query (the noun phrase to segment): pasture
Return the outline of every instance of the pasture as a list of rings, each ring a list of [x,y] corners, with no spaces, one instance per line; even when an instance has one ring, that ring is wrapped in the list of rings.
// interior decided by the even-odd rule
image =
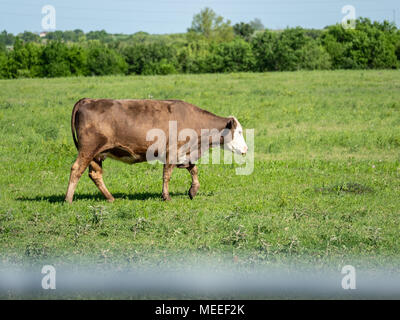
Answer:
[[[375,266],[392,263],[400,257],[400,75],[398,71],[319,71],[286,73],[185,75],[0,80],[0,259],[11,263],[45,260],[58,264],[81,257],[89,257],[99,263],[116,262],[122,265],[152,259],[160,261],[172,255],[195,256],[200,253],[210,257],[225,256],[239,263],[267,263],[287,259],[314,261],[346,261],[347,257],[358,257]],[[70,116],[74,103],[82,97],[120,99],[129,98],[181,99],[222,116],[235,115],[246,129],[255,128],[255,159],[253,175],[241,176],[235,174],[235,164],[199,165],[200,191],[192,202],[187,195],[191,177],[186,170],[175,169],[170,184],[171,202],[161,201],[162,166],[144,163],[131,166],[111,160],[104,161],[104,182],[117,200],[111,204],[105,201],[85,171],[78,185],[72,205],[64,204],[64,199],[71,166],[77,154],[70,132]]]

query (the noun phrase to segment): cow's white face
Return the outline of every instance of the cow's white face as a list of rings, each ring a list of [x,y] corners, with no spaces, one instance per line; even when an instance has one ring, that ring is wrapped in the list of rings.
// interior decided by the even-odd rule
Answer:
[[[224,145],[225,148],[229,150],[238,154],[242,154],[243,155],[247,153],[248,149],[248,147],[244,139],[242,126],[240,124],[238,120],[234,117],[233,118],[234,120],[236,125],[234,126],[233,135],[232,139],[229,139]]]

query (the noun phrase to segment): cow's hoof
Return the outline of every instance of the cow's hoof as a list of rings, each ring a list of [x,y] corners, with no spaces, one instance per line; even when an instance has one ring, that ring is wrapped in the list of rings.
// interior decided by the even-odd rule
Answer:
[[[197,193],[197,189],[190,188],[188,192],[189,197],[192,201],[193,199],[196,195]]]
[[[72,204],[72,199],[65,198],[64,202],[68,204]]]
[[[110,198],[106,200],[110,203],[113,203],[115,200],[115,198]]]
[[[188,192],[188,194],[191,200],[192,199],[196,196],[196,195],[198,191],[200,186],[199,184],[194,184],[196,185],[192,185]]]
[[[171,199],[172,198],[168,195],[162,195],[163,202],[164,201],[170,201]]]

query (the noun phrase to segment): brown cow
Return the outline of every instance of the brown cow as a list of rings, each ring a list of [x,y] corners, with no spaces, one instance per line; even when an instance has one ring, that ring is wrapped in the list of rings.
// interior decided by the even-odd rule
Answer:
[[[72,166],[67,193],[65,200],[71,203],[79,179],[88,166],[90,177],[108,201],[112,202],[114,198],[107,189],[102,178],[102,163],[106,157],[132,164],[147,161],[150,150],[153,146],[153,152],[155,157],[162,155],[164,160],[162,199],[169,200],[168,184],[174,167],[185,168],[189,171],[192,177],[192,183],[188,193],[191,199],[195,196],[199,188],[198,169],[194,163],[204,152],[207,148],[223,144],[224,148],[240,154],[246,154],[247,146],[244,140],[240,123],[233,117],[220,117],[186,102],[175,100],[129,100],[89,99],[85,98],[78,101],[75,105],[72,112],[71,126],[74,142],[78,150],[78,158]],[[189,152],[175,153],[176,161],[172,161],[171,147],[175,144],[176,148],[181,148],[188,140],[171,139],[171,123],[176,125],[177,132],[190,128],[194,139],[190,145],[195,147],[195,156],[191,157],[193,149]],[[162,139],[158,138],[159,146],[154,149],[154,141],[149,140],[149,134],[154,128],[166,133],[165,147],[161,143]],[[202,130],[215,130],[214,135],[210,135],[205,138]],[[206,148],[200,146],[200,142],[206,141]],[[214,141],[215,132],[219,132],[220,136]],[[186,137],[191,138],[189,133]]]

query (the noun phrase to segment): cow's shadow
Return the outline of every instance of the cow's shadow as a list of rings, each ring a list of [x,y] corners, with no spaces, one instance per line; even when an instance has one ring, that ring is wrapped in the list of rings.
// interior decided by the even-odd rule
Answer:
[[[112,194],[116,200],[121,199],[131,200],[135,200],[162,199],[161,192],[138,192],[140,193],[128,194],[122,193],[118,193]],[[61,203],[65,201],[65,194],[60,194],[56,195],[40,195],[33,197],[20,197],[15,200],[22,201],[28,201],[37,202],[46,201],[50,203]],[[74,195],[74,201],[85,200],[107,201],[106,200],[103,195],[99,194],[84,194],[78,193]],[[182,193],[178,192],[176,193],[170,192],[171,197],[178,196],[187,195],[186,193]]]

